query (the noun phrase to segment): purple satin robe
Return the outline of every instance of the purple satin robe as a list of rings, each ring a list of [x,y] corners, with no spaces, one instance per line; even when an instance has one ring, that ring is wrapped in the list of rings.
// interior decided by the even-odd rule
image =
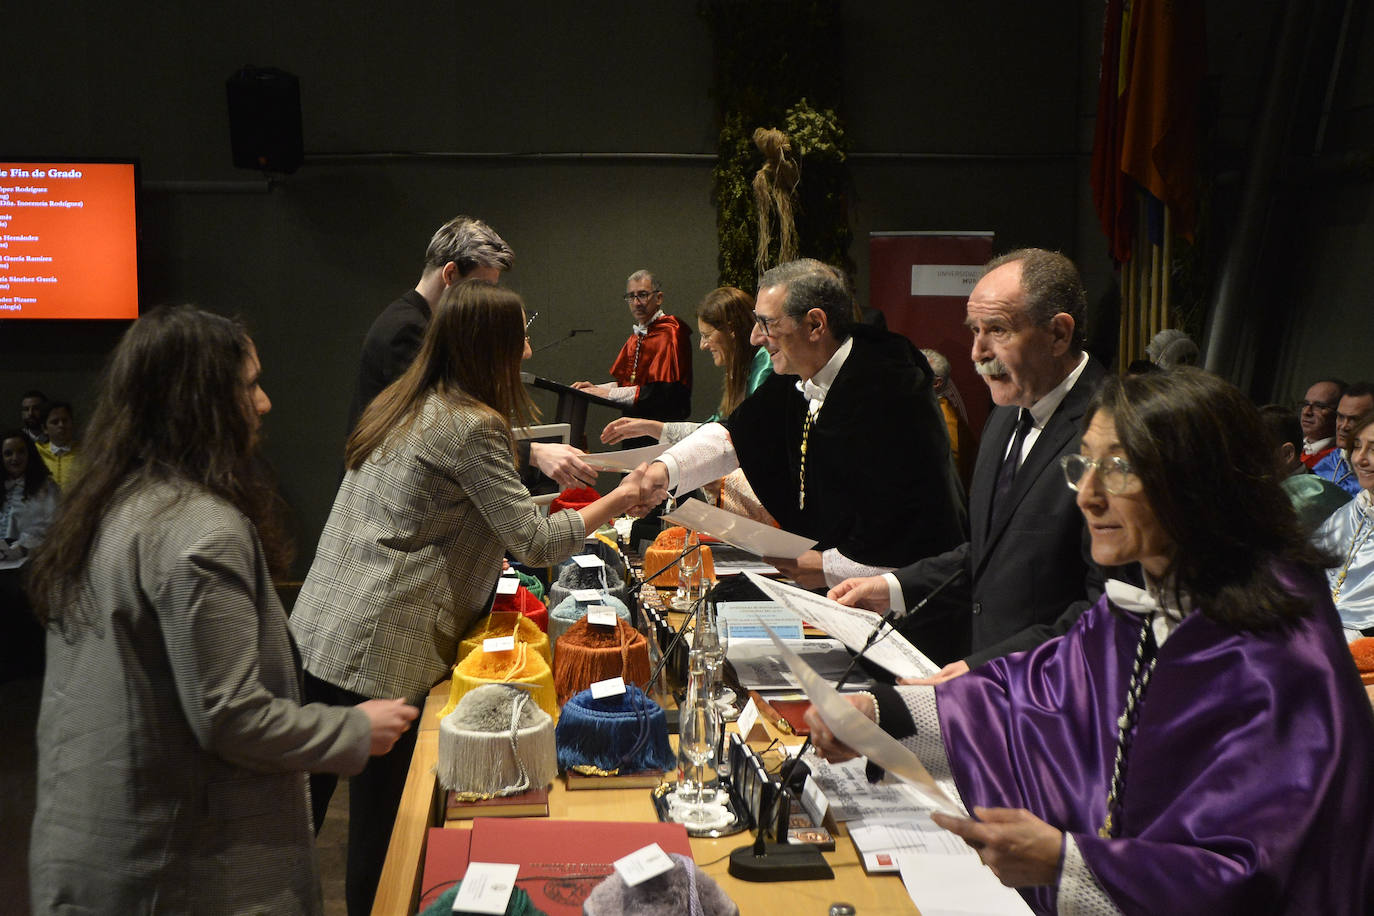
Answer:
[[[1140,711],[1113,840],[1097,836],[1104,818],[1117,736],[1142,618],[1110,609],[1105,596],[1065,635],[1026,653],[1000,658],[936,688],[939,719],[953,773],[966,806],[1023,807],[1073,836],[1097,880],[1120,909],[1129,914],[1374,913],[1374,719],[1328,596],[1313,582],[1313,613],[1291,630],[1263,634],[1235,633],[1194,612],[1165,641]],[[1057,888],[1050,886],[1022,891],[1037,912],[1055,912]]]

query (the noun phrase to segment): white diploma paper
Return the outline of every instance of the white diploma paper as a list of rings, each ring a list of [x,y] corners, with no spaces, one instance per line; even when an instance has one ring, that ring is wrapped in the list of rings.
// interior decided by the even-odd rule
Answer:
[[[663,443],[638,448],[607,452],[586,454],[580,457],[586,464],[599,469],[624,471],[628,472],[645,462],[658,458],[670,445]]]
[[[1003,886],[993,873],[975,857],[929,855],[903,852],[897,856],[901,876],[908,893],[923,916],[1020,916],[1033,912],[1016,890]]]
[[[860,651],[880,620],[878,616],[864,610],[845,606],[821,595],[746,572],[746,576],[770,598],[801,616],[804,621],[840,640],[853,652]],[[867,651],[865,657],[884,668],[897,677],[931,677],[938,673],[939,667],[890,626],[885,626],[883,633]]]
[[[663,518],[677,524],[706,534],[759,556],[795,559],[814,547],[817,542],[728,512],[696,499],[686,499],[671,513],[664,514]]]
[[[905,780],[921,801],[937,811],[961,818],[966,816],[935,782],[917,756],[885,732],[875,723],[856,709],[776,636],[772,636],[773,643],[826,725],[839,741],[888,772]]]

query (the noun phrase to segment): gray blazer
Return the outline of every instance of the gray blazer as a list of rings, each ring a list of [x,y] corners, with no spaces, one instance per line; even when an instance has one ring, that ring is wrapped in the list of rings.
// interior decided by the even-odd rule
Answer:
[[[375,698],[404,697],[419,706],[432,685],[447,676],[456,659],[460,639],[478,617],[486,613],[506,549],[528,564],[543,565],[569,557],[584,541],[585,530],[578,512],[566,509],[544,519],[515,471],[505,426],[490,410],[456,406],[431,394],[415,423],[345,475],[318,546],[316,556],[291,615],[291,627],[299,643],[305,668],[317,678],[354,693]]]
[[[281,604],[276,597],[253,524],[231,505],[195,487],[162,484],[120,493],[100,525],[78,598],[48,632],[46,673],[38,728],[38,791],[30,854],[31,898],[33,913],[318,913],[322,910],[305,771],[359,772],[369,756],[370,724],[360,710],[300,704],[300,676]]]

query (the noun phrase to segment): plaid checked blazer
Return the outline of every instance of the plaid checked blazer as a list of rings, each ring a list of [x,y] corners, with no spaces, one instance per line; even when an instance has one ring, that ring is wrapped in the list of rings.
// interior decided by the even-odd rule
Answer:
[[[505,550],[528,564],[543,565],[569,557],[586,539],[580,514],[568,509],[542,518],[514,468],[503,422],[488,410],[455,407],[432,393],[411,429],[396,435],[344,479],[323,532],[315,558],[291,616],[291,627],[300,645],[304,666],[312,675],[341,688],[373,698],[404,697],[419,706],[430,688],[449,674],[462,636],[478,617],[486,613]]]
[[[30,880],[32,912],[173,913],[318,913],[322,911],[305,770],[357,773],[368,758],[371,728],[364,713],[348,708],[300,704],[300,676],[282,607],[276,595],[254,527],[237,509],[205,491],[188,485],[160,484],[121,491],[101,523],[76,601],[47,633],[47,666],[39,721],[37,807],[31,840]]]

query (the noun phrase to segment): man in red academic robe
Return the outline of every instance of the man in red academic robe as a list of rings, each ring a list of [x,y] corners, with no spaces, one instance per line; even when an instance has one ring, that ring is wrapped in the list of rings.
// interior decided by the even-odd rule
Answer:
[[[615,382],[597,386],[585,381],[575,383],[575,387],[614,401],[623,406],[626,415],[666,421],[686,420],[690,414],[692,375],[690,329],[676,317],[664,313],[662,309],[663,293],[658,281],[649,270],[638,270],[628,278],[624,298],[634,320],[632,332],[609,370]]]

